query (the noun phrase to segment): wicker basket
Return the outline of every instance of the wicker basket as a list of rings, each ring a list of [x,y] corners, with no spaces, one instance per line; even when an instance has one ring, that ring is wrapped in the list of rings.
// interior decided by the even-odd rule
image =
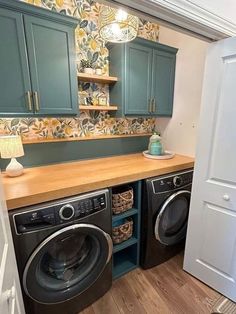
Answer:
[[[133,222],[132,218],[128,218],[130,219],[124,219],[123,223],[122,223],[119,225],[112,228],[112,236],[113,242],[114,244],[118,244],[123,242],[127,240],[131,237],[132,237],[133,231]]]
[[[134,199],[134,197],[133,188],[129,186],[121,186],[123,187],[118,187],[113,189],[112,194],[112,206],[113,214],[117,215],[118,214],[122,213],[133,207]]]

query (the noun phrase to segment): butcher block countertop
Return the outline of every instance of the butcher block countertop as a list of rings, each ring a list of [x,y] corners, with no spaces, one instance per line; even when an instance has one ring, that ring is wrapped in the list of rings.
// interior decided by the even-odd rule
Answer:
[[[186,156],[176,155],[173,159],[165,160],[153,160],[145,158],[141,153],[103,158],[83,161],[79,161],[32,168],[27,168],[22,176],[10,178],[3,173],[3,181],[7,206],[9,210],[70,196],[103,188],[117,185],[164,174],[193,167],[194,163],[194,159]]]

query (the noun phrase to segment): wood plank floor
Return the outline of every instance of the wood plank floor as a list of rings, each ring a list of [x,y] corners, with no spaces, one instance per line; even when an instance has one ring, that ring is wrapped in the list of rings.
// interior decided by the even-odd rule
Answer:
[[[220,294],[202,283],[182,270],[183,258],[183,254],[179,254],[165,263],[161,265],[148,270],[137,269],[129,273],[123,277],[114,281],[112,288],[101,298],[92,305],[80,313],[83,314],[125,314],[129,313],[142,314],[159,314],[207,314],[211,313],[212,306],[220,296]]]

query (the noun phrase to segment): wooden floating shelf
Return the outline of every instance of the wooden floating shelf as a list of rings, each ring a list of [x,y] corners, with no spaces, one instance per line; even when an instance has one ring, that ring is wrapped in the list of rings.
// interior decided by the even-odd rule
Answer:
[[[118,81],[118,79],[117,77],[109,76],[102,76],[93,74],[79,73],[78,75],[78,79],[81,81],[89,82],[93,82],[107,84],[113,84]]]
[[[114,111],[118,110],[118,107],[116,106],[90,106],[80,105],[79,108],[81,110],[92,110],[107,111]]]

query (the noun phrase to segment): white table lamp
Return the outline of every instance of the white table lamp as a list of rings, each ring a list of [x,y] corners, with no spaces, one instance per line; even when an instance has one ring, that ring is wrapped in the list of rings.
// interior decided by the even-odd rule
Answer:
[[[6,174],[11,177],[15,177],[20,175],[23,174],[24,169],[22,165],[15,158],[20,157],[24,155],[23,145],[22,144],[21,137],[17,135],[12,135],[14,136],[0,136],[0,150],[1,158],[6,159],[11,158],[11,160],[6,169]]]

